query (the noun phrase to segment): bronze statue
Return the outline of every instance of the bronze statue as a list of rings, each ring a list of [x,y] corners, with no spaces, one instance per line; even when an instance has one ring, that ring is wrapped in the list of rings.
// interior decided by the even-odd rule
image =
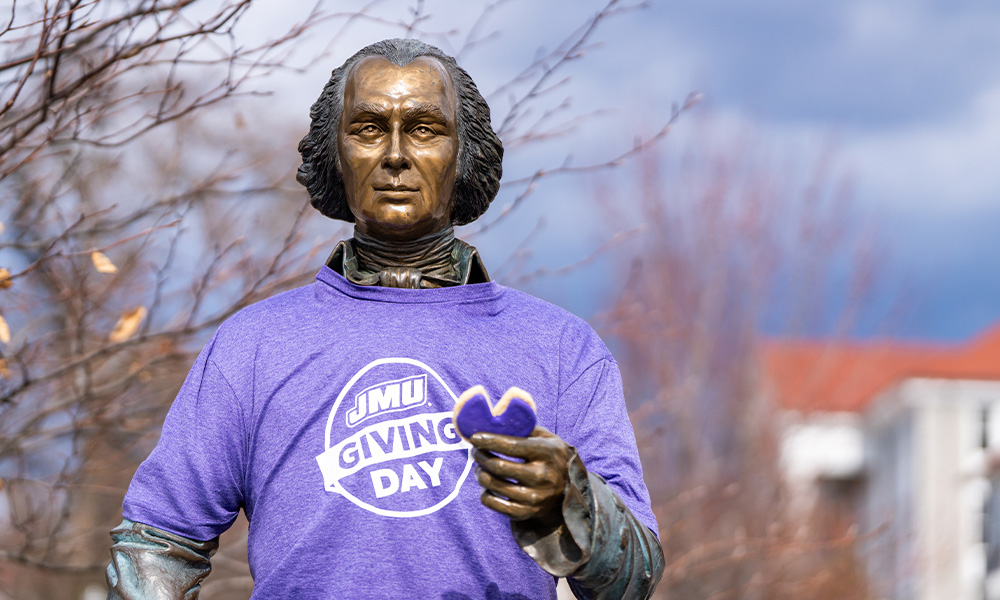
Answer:
[[[454,237],[453,226],[471,222],[485,212],[500,186],[502,147],[490,125],[489,109],[468,74],[439,49],[414,40],[388,40],[364,48],[336,70],[311,111],[312,125],[299,147],[303,160],[297,179],[308,189],[313,205],[326,216],[355,223],[354,238],[338,243],[315,283],[250,307],[223,325],[198,359],[167,418],[160,443],[136,474],[125,502],[125,521],[113,531],[112,564],[108,567],[109,599],[196,598],[219,535],[242,508],[251,520],[250,559],[255,578],[254,598],[369,597],[554,598],[554,581],[524,559],[525,554],[548,574],[568,578],[577,596],[593,598],[648,598],[662,573],[663,562],[613,359],[589,327],[560,310],[492,282],[475,249]],[[471,448],[456,436],[445,411],[456,390],[476,384],[534,386],[540,425],[526,438],[480,433],[471,437]],[[465,484],[474,460],[481,494]]]

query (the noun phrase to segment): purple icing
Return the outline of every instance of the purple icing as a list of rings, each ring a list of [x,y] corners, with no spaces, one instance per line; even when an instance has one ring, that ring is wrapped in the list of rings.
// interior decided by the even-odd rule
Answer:
[[[505,411],[499,415],[493,415],[488,399],[481,394],[476,394],[465,402],[455,418],[455,424],[461,435],[467,438],[478,432],[494,433],[519,437],[526,437],[530,435],[536,424],[536,415],[534,409],[523,399],[516,397],[512,398],[508,404]]]

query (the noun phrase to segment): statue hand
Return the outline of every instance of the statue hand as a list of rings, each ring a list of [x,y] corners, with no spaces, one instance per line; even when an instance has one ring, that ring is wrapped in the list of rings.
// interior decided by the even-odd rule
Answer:
[[[588,471],[574,449],[556,435],[541,427],[536,427],[527,439],[481,432],[472,436],[473,458],[478,464],[476,475],[484,490],[480,498],[484,505],[510,518],[514,540],[543,570],[557,577],[567,577],[576,597],[600,600],[636,600],[649,597],[662,574],[664,566],[663,552],[656,535],[638,520],[602,478]],[[496,453],[526,461],[522,463],[500,457]]]
[[[569,461],[575,453],[560,437],[537,425],[529,437],[522,438],[489,433],[477,433],[469,440],[475,448],[473,458],[478,464],[476,471],[477,480],[485,489],[481,496],[482,504],[516,521],[533,519],[562,521],[561,505],[568,478]],[[500,457],[496,453],[525,460],[517,462]]]

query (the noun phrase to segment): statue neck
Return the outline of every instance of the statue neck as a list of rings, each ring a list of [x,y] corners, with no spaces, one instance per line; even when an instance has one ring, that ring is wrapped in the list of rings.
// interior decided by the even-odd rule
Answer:
[[[414,269],[423,272],[436,272],[449,268],[452,264],[452,250],[455,243],[454,229],[450,224],[442,230],[414,240],[393,242],[379,240],[363,234],[355,228],[353,244],[359,267],[367,271],[380,272],[385,269],[396,268]]]
[[[444,230],[411,242],[390,242],[375,240],[356,231],[353,239],[341,241],[328,258],[327,265],[353,283],[361,285],[379,285],[387,287],[414,288],[429,288],[489,282],[489,276],[475,248],[454,237],[454,229],[450,226]]]
[[[355,284],[418,289],[489,282],[490,278],[476,249],[455,237],[455,230],[450,226],[441,231],[410,242],[389,242],[373,239],[355,230],[353,239],[341,241],[326,260],[326,265]]]

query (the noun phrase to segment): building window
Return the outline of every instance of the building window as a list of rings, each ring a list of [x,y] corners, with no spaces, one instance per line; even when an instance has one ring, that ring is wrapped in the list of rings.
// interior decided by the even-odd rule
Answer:
[[[985,503],[983,519],[984,534],[983,538],[986,552],[986,570],[988,574],[1000,567],[1000,476],[994,476],[990,482],[990,490]]]

